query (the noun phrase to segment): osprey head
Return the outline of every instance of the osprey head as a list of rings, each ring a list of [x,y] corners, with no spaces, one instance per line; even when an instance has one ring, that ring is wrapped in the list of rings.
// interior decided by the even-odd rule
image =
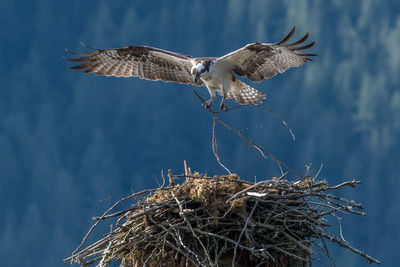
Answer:
[[[212,60],[208,60],[210,61],[200,61],[193,65],[192,70],[191,68],[191,73],[194,77],[195,82],[196,84],[201,75],[202,74],[209,71],[210,70],[210,66],[215,62]]]

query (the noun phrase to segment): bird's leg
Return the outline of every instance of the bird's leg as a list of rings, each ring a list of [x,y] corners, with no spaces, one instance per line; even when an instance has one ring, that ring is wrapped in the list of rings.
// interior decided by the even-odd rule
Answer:
[[[220,104],[220,111],[228,111],[228,108],[225,102],[225,99],[223,98]]]
[[[212,102],[216,99],[216,95],[215,90],[214,90],[208,88],[210,95],[210,99],[208,100],[204,103],[203,104],[202,106],[208,109],[212,107],[211,106]]]
[[[227,94],[226,90],[223,89],[222,91],[223,95],[222,93],[222,99],[220,105],[220,111],[228,111],[228,108],[225,102],[226,98],[227,98]]]

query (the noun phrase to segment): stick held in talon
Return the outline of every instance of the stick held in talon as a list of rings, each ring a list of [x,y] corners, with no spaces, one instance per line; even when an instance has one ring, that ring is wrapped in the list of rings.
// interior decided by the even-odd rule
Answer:
[[[221,100],[220,107],[220,111],[224,111],[227,112],[228,110],[228,108],[224,100],[222,102]]]

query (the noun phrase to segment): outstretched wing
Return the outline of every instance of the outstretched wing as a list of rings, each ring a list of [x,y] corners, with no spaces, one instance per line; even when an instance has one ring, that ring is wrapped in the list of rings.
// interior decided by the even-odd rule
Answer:
[[[316,42],[313,42],[303,46],[296,46],[306,41],[309,36],[309,33],[299,40],[293,43],[285,44],[293,35],[295,31],[295,26],[288,35],[279,42],[272,44],[262,43],[258,42],[246,45],[242,48],[221,57],[216,60],[231,67],[235,73],[241,76],[246,76],[253,81],[260,81],[264,79],[269,78],[277,74],[285,71],[291,67],[297,67],[308,61],[312,60],[310,56],[316,56],[316,54],[311,54],[298,52],[298,51],[307,49],[313,46]]]
[[[194,59],[190,56],[150,47],[144,46],[127,46],[127,47],[115,49],[94,49],[95,51],[91,53],[79,53],[68,50],[67,51],[75,55],[84,56],[80,58],[67,58],[71,61],[84,63],[77,66],[71,67],[71,69],[85,69],[84,73],[95,73],[99,75],[122,77],[130,77],[132,76],[150,80],[160,80],[168,82],[174,82],[198,85],[203,85],[200,79],[196,84],[193,76],[190,72]]]

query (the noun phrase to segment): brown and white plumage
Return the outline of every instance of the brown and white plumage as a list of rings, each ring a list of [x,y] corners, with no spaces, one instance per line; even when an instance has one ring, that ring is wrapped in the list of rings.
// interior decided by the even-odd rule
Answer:
[[[290,33],[279,42],[271,44],[258,42],[247,45],[237,50],[218,58],[213,57],[205,58],[197,58],[156,48],[144,46],[128,46],[124,48],[102,50],[98,49],[91,53],[78,53],[68,50],[70,53],[85,57],[77,58],[69,58],[69,60],[84,63],[71,69],[85,69],[84,73],[95,73],[99,75],[122,77],[139,77],[144,79],[183,83],[207,87],[211,97],[205,105],[209,106],[216,97],[216,92],[222,95],[221,108],[226,110],[225,99],[229,98],[243,105],[256,105],[262,102],[261,98],[265,98],[265,94],[253,88],[236,78],[234,73],[240,76],[246,76],[251,80],[257,82],[283,72],[291,67],[297,67],[310,60],[315,54],[302,53],[298,51],[307,49],[313,46],[315,42],[304,45],[300,45],[309,38],[309,33],[295,43],[285,44],[293,35],[295,31],[295,26]]]
[[[293,35],[295,31],[295,26],[285,38],[278,42],[273,44],[263,43],[258,42],[246,45],[242,48],[221,57],[218,60],[225,63],[233,65],[233,71],[240,76],[247,76],[250,80],[258,82],[276,75],[277,73],[281,73],[292,67],[297,67],[310,60],[309,56],[316,56],[316,54],[300,53],[299,51],[307,49],[313,46],[315,41],[303,46],[298,46],[307,40],[309,36],[309,33],[299,40],[293,43],[285,44]]]
[[[189,84],[202,85],[201,81],[195,83],[194,78],[190,71],[193,64],[192,62],[193,58],[189,56],[160,49],[144,46],[128,46],[124,48],[110,49],[106,50],[100,49],[95,49],[95,52],[89,53],[78,53],[68,50],[67,51],[73,54],[86,57],[80,58],[69,58],[69,60],[77,62],[87,62],[70,69],[86,69],[83,73],[93,73],[100,75],[122,77],[138,77],[150,80],[155,80],[170,81]]]

